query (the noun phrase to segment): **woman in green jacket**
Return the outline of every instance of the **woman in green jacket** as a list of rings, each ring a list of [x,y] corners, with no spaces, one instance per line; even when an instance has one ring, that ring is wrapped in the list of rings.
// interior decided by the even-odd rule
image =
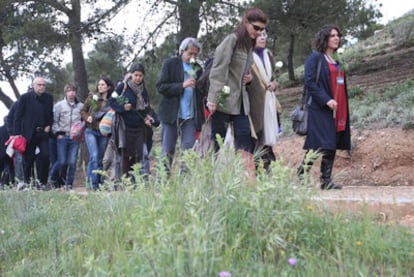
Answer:
[[[250,177],[252,177],[254,170],[254,166],[252,154],[253,148],[249,119],[248,115],[250,106],[246,86],[252,79],[252,76],[250,68],[253,63],[252,51],[254,47],[256,38],[265,30],[268,18],[263,11],[257,8],[250,8],[245,13],[240,24],[236,30],[225,38],[216,49],[214,61],[210,74],[210,86],[207,101],[207,105],[211,115],[212,131],[211,136],[215,143],[215,150],[218,151],[218,145],[216,139],[216,133],[224,138],[228,124],[232,124],[234,130],[235,146],[247,160],[247,164]]]

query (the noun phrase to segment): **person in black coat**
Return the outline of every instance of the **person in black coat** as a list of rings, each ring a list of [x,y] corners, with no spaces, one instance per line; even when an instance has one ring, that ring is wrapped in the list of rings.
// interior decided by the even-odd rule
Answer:
[[[158,91],[162,96],[159,108],[159,116],[162,127],[162,145],[161,156],[167,159],[165,165],[168,173],[171,166],[175,152],[177,139],[180,133],[181,138],[181,150],[187,150],[193,148],[196,140],[196,131],[200,131],[204,122],[203,101],[203,96],[196,86],[196,81],[200,76],[202,72],[202,68],[195,60],[201,49],[201,45],[195,38],[187,37],[181,43],[179,49],[179,55],[165,60],[162,66],[156,85]],[[181,163],[181,169],[186,171],[186,166]]]
[[[21,135],[27,140],[26,150],[23,157],[24,161],[24,174],[25,182],[29,183],[32,176],[32,169],[37,153],[37,177],[40,183],[40,187],[43,191],[47,189],[47,183],[49,167],[49,147],[48,142],[50,129],[53,123],[53,96],[45,92],[46,88],[46,80],[41,77],[37,77],[33,80],[32,87],[27,93],[22,95],[19,99],[14,116],[14,122],[13,127],[15,135]]]
[[[126,75],[123,83],[119,84],[115,90],[116,91],[109,100],[110,107],[120,114],[125,124],[125,145],[120,149],[121,157],[121,170],[123,175],[130,175],[129,172],[131,172],[134,164],[141,162],[143,158],[143,146],[145,142],[145,130],[146,126],[151,126],[151,117],[147,114],[149,113],[148,100],[148,93],[146,88],[144,79],[145,75],[145,68],[141,63],[131,64],[129,71]]]
[[[4,125],[0,127],[0,167],[1,185],[2,189],[5,185],[10,184],[12,184],[14,180],[14,169],[13,162],[12,158],[7,155],[6,151],[6,147],[5,143],[9,138],[9,134],[7,124],[7,117],[5,117],[4,120]]]
[[[344,66],[334,59],[336,52],[340,46],[341,33],[338,27],[333,25],[325,25],[317,34],[314,42],[316,51],[309,55],[305,63],[305,72],[306,100],[308,111],[308,131],[304,146],[307,153],[311,150],[317,151],[322,155],[321,168],[321,189],[342,189],[340,185],[333,183],[331,178],[336,151],[337,149],[344,150],[351,150],[348,98]],[[309,171],[313,161],[305,156],[304,160],[298,169],[298,174],[301,178],[305,171]],[[319,82],[315,82],[319,67]]]

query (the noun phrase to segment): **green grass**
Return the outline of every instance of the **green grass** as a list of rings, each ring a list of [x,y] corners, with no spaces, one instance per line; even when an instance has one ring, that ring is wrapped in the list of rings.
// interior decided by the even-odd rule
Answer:
[[[90,193],[85,196],[69,193],[28,191],[24,192],[7,191],[0,193],[0,275],[9,276],[217,276],[222,271],[232,272],[232,276],[410,276],[414,271],[414,243],[412,234],[402,227],[377,224],[374,219],[364,213],[358,217],[345,214],[332,214],[321,205],[310,200],[313,194],[312,183],[301,186],[291,168],[283,166],[283,160],[272,164],[270,174],[259,170],[255,187],[247,185],[247,178],[241,160],[230,151],[214,160],[211,153],[201,160],[194,151],[186,153],[182,158],[192,169],[186,174],[173,174],[168,180],[163,172],[156,171],[157,180],[139,184],[135,191],[128,187],[123,191]],[[293,257],[297,259],[295,267],[289,264],[288,259]]]
[[[414,121],[414,80],[408,80],[395,85],[391,85],[382,93],[372,92],[362,93],[360,88],[350,88],[350,99],[349,103],[350,109],[351,123],[352,127],[369,129],[372,124],[375,128],[382,127],[392,127],[399,126],[403,128],[413,128],[412,124]]]

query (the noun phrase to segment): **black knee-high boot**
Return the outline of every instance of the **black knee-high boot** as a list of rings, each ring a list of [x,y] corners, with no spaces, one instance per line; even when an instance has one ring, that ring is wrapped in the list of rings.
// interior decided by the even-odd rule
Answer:
[[[321,166],[320,171],[321,169],[321,175],[320,179],[321,183],[321,189],[340,189],[343,187],[334,183],[333,183],[331,178],[333,167],[336,151],[334,150],[324,150],[322,156]]]

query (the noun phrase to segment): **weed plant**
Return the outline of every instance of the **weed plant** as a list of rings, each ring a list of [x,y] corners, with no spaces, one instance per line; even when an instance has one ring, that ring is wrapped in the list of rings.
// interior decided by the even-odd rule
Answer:
[[[221,271],[230,272],[234,276],[411,276],[414,272],[414,246],[412,234],[402,227],[379,225],[365,214],[357,218],[343,214],[333,214],[313,199],[312,182],[300,182],[290,168],[283,166],[283,161],[274,162],[268,172],[259,167],[254,186],[249,185],[243,162],[232,150],[227,150],[217,156],[210,152],[202,159],[193,151],[186,152],[181,158],[189,167],[188,173],[173,171],[168,179],[161,166],[155,171],[156,178],[146,181],[138,178],[135,186],[127,184],[121,192],[90,192],[86,195],[70,193],[28,191],[24,192],[7,191],[0,193],[0,275],[7,276],[218,276]]]
[[[351,126],[358,128],[370,128],[374,123],[377,128],[382,124],[382,127],[399,126],[407,129],[410,123],[414,122],[414,81],[408,80],[389,87],[382,94],[371,92],[367,92],[363,98],[359,88],[353,89],[351,87],[350,102],[350,106]]]

